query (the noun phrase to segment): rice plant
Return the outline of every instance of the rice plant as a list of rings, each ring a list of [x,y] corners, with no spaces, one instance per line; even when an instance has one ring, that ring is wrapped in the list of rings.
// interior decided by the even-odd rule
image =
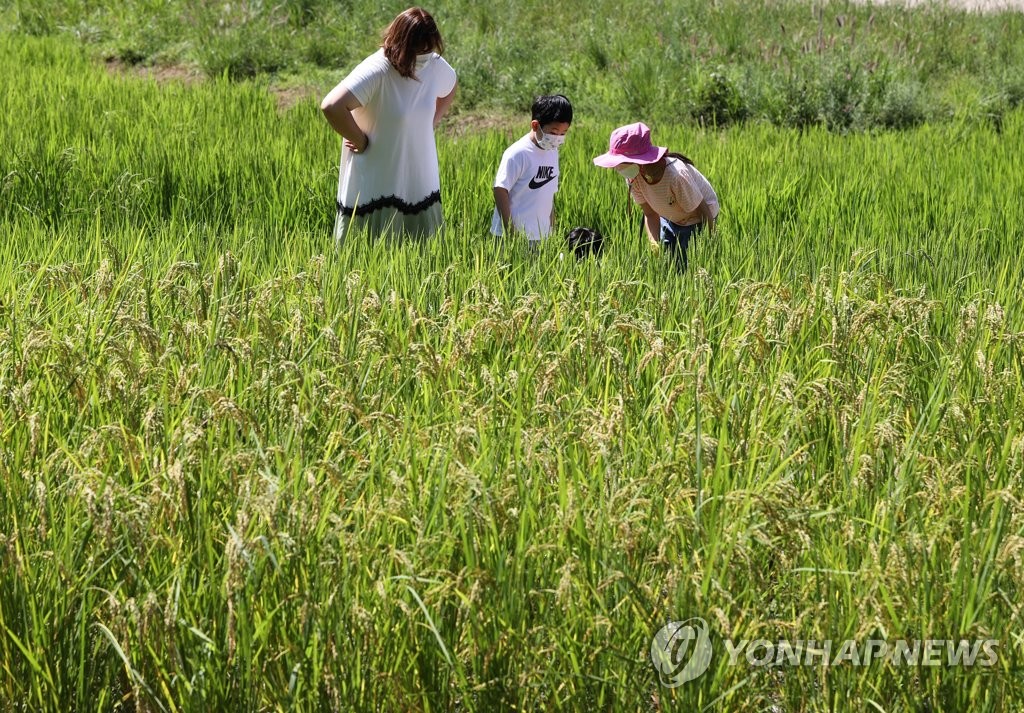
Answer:
[[[682,277],[646,247],[620,179],[589,164],[613,128],[579,117],[563,150],[559,224],[598,226],[610,241],[603,258],[576,262],[555,239],[536,255],[488,236],[491,178],[510,133],[439,136],[446,227],[431,241],[330,241],[338,143],[309,101],[281,114],[258,82],[166,86],[108,75],[60,40],[0,37],[6,91],[0,103],[0,710],[106,711],[305,710],[1018,710],[1024,702],[1019,666],[1024,542],[1024,316],[1019,298],[1024,234],[1024,113],[1010,110],[1000,126],[952,122],[895,133],[837,136],[813,127],[801,132],[752,123],[723,130],[657,124],[656,139],[689,154],[716,184],[724,209],[718,236],[699,241]],[[706,617],[719,639],[1000,639],[995,668],[906,666],[761,668],[730,665],[719,648],[706,675],[674,690],[661,687],[648,655],[651,637],[666,620]]]

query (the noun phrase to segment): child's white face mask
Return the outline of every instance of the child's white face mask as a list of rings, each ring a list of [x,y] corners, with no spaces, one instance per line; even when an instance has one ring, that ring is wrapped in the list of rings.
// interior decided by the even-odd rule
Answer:
[[[545,133],[541,130],[537,139],[536,139],[538,146],[544,150],[557,150],[565,141],[565,135],[560,135],[549,133]]]
[[[615,167],[615,170],[627,180],[631,180],[637,176],[639,172],[639,165],[631,163],[626,163]]]

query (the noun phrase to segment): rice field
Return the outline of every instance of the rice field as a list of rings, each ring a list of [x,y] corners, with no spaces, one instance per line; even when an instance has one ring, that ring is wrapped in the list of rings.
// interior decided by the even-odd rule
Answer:
[[[260,82],[164,84],[110,75],[65,40],[0,37],[0,546],[0,711],[634,710],[639,711],[1016,711],[1024,707],[1020,593],[1024,578],[1024,256],[1024,111],[1009,111],[998,124],[956,120],[903,131],[843,135],[746,123],[719,130],[659,123],[654,139],[689,154],[717,188],[723,207],[718,236],[698,242],[682,277],[647,247],[619,177],[591,166],[612,127],[578,116],[562,152],[561,226],[596,226],[609,238],[604,257],[576,262],[555,239],[537,255],[490,237],[491,181],[502,149],[520,134],[486,129],[439,135],[446,228],[430,242],[331,241],[339,143],[310,100],[282,113]],[[999,639],[996,666],[731,667],[724,639]],[[649,657],[651,638],[666,620],[706,618],[717,650],[706,674],[676,689],[662,687]]]

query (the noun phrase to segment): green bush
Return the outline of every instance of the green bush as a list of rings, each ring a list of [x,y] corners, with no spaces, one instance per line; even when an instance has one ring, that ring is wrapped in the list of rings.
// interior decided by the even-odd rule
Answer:
[[[782,93],[783,98],[780,124],[796,128],[803,128],[820,123],[822,115],[822,102],[820,88],[815,84],[805,79],[801,78],[787,82]]]
[[[910,80],[898,80],[891,82],[887,85],[875,119],[876,123],[886,128],[893,129],[904,129],[912,127],[924,122],[927,117],[923,87],[920,83]]]
[[[700,78],[694,90],[694,104],[691,111],[693,118],[702,125],[723,126],[746,119],[750,113],[745,101],[735,82],[722,71],[716,71]]]
[[[1008,68],[1003,72],[1000,83],[1002,91],[1010,108],[1016,108],[1024,105],[1024,64],[1016,67]]]
[[[865,94],[864,78],[860,68],[848,62],[835,64],[827,70],[824,80],[821,86],[822,100],[821,114],[825,125],[832,131],[847,131],[860,124]]]

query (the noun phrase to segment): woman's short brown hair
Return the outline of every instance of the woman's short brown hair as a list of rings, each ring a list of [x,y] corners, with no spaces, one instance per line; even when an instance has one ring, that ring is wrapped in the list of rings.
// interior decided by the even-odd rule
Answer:
[[[387,58],[401,76],[415,79],[415,68],[417,55],[432,52],[443,53],[443,41],[433,17],[424,8],[412,7],[399,14],[390,24],[384,33],[381,45]]]

